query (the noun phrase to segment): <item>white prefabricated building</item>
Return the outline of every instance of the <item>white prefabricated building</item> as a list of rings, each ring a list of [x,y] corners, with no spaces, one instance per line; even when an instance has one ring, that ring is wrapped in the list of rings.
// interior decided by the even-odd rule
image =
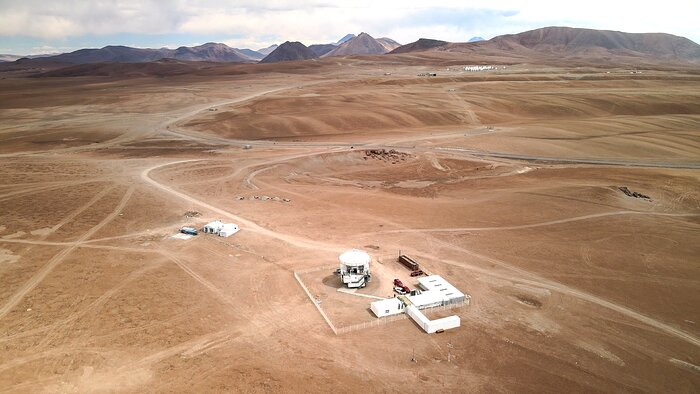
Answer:
[[[419,286],[424,290],[421,295],[425,294],[429,291],[435,294],[440,294],[441,298],[444,300],[442,305],[455,304],[465,302],[466,298],[465,294],[461,292],[439,275],[432,275],[418,278]],[[413,303],[420,307],[419,303],[415,302],[411,299]]]
[[[203,227],[203,232],[205,233],[218,234],[221,229],[223,228],[224,224],[224,223],[218,220],[210,222]]]
[[[376,301],[371,303],[370,308],[373,313],[379,318],[398,314],[403,313],[405,308],[405,304],[398,298],[394,297],[395,298],[389,298],[382,300]]]
[[[228,237],[236,233],[240,230],[238,226],[235,224],[231,223],[227,223],[219,230],[218,235],[222,237]]]
[[[439,330],[445,330],[460,327],[461,323],[459,316],[454,315],[439,319],[433,320],[428,319],[418,308],[412,305],[406,306],[406,313],[427,333],[434,333]]]

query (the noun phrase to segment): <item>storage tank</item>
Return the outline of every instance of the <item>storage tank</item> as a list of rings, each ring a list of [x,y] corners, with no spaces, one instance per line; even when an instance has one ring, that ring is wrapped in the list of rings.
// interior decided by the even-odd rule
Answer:
[[[371,258],[366,252],[356,249],[352,249],[343,253],[339,256],[340,266],[340,275],[343,283],[350,288],[356,288],[365,287],[371,277],[369,263],[370,265]]]

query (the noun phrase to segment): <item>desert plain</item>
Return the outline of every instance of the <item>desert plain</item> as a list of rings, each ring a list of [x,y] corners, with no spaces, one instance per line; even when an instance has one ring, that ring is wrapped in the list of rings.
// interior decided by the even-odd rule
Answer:
[[[700,376],[700,72],[691,66],[495,62],[497,70],[466,72],[467,59],[446,53],[429,56],[355,57],[265,65],[212,66],[181,74],[167,62],[137,68],[36,76],[6,73],[0,84],[0,392],[6,392],[588,392],[699,392]],[[339,281],[332,273],[339,254],[353,247],[369,252],[377,273],[367,291],[390,297],[392,276],[416,283],[393,258],[404,252],[472,297],[470,305],[448,311],[428,312],[428,316],[460,315],[462,327],[429,336],[408,318],[334,332],[316,307],[324,309],[337,330],[376,320],[368,310],[370,299],[337,292]],[[215,218],[239,224],[241,231],[228,239],[201,234],[188,240],[172,239],[182,225],[199,227]]]

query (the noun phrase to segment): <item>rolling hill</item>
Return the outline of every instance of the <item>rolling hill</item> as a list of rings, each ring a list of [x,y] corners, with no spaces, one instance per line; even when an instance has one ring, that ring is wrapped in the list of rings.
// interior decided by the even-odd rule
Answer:
[[[440,47],[448,44],[448,42],[439,40],[420,38],[420,39],[412,43],[407,44],[396,48],[389,53],[396,54],[423,51],[431,49],[431,48]]]

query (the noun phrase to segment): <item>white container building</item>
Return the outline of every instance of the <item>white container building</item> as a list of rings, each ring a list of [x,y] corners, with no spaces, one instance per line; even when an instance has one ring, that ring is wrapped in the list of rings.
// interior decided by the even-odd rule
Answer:
[[[461,323],[459,316],[454,315],[439,319],[433,320],[428,319],[418,308],[412,305],[406,306],[406,313],[427,333],[434,333],[439,330],[445,330],[460,327]]]
[[[202,231],[205,233],[218,234],[221,229],[222,229],[224,225],[225,224],[218,220],[209,223],[204,226]]]
[[[236,233],[240,230],[238,226],[235,224],[231,223],[227,223],[219,230],[218,235],[222,237],[228,237]]]
[[[405,305],[399,298],[393,297],[395,298],[389,298],[382,300],[376,301],[371,303],[370,308],[373,313],[379,318],[403,313],[405,310]]]
[[[356,249],[352,249],[343,253],[339,256],[340,268],[340,275],[343,283],[350,288],[356,288],[365,287],[371,277],[369,264],[371,260],[370,256],[366,252]]]

